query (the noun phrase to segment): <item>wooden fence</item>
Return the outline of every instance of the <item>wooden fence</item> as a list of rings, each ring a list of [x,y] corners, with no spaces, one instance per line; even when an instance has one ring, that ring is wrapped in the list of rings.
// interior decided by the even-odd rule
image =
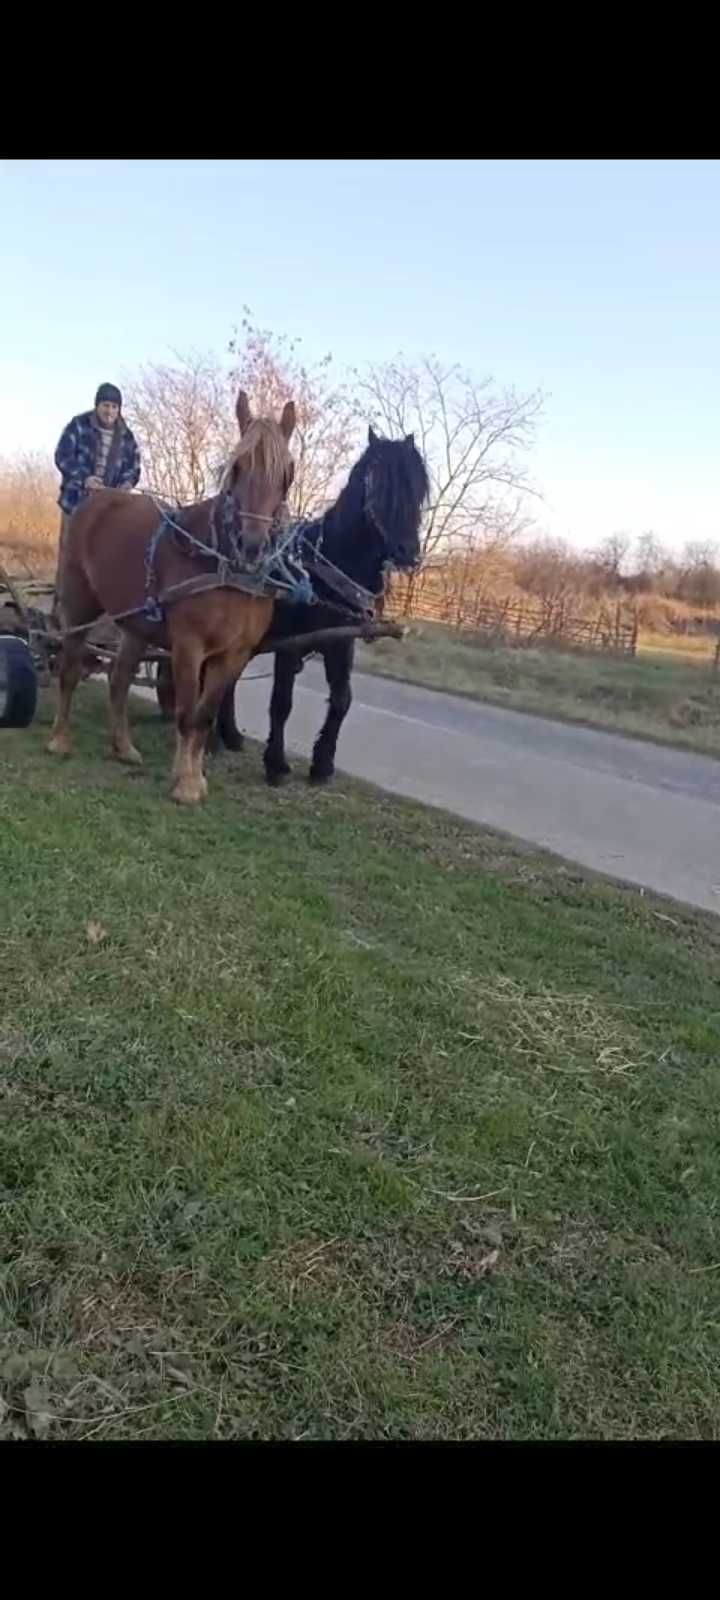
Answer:
[[[466,631],[476,631],[500,642],[527,646],[537,643],[581,649],[601,650],[634,656],[637,650],[638,628],[637,612],[619,604],[612,607],[601,606],[590,616],[577,614],[566,599],[537,603],[511,597],[501,598],[478,594],[444,593],[431,574],[428,579],[394,579],[390,586],[386,609],[390,615],[437,622]]]

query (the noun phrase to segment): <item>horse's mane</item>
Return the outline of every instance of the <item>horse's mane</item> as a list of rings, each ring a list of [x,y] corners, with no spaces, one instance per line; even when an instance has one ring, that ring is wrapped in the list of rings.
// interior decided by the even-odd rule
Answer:
[[[234,466],[247,461],[249,470],[261,472],[268,477],[273,487],[283,488],[288,470],[289,454],[287,442],[278,423],[268,418],[253,418],[234,448],[229,458],[219,470],[218,479],[221,488],[225,486]]]
[[[418,531],[423,509],[429,495],[429,482],[425,461],[411,439],[395,440],[376,438],[355,463],[333,509],[336,524],[351,531],[362,517],[366,498],[368,468],[372,473],[372,491],[378,514],[391,542],[390,555],[395,538],[402,537],[409,527]]]

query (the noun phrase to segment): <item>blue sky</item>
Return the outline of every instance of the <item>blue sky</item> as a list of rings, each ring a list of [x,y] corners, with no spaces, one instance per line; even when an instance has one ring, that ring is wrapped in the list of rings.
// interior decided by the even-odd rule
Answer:
[[[0,163],[0,455],[27,448],[52,448],[69,415],[90,405],[98,381],[115,380],[146,360],[167,360],[173,348],[222,351],[246,303],[262,326],[301,336],[309,357],[331,351],[341,364],[430,351],[518,388],[544,388],[549,399],[531,467],[546,499],[539,518],[547,530],[586,544],[621,528],[637,534],[651,527],[667,541],[720,537],[720,162],[344,162],[7,162]]]

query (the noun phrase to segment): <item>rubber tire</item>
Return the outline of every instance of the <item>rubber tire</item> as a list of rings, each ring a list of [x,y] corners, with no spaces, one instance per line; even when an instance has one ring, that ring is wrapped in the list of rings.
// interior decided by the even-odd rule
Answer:
[[[216,733],[226,748],[232,752],[240,752],[244,746],[244,737],[237,724],[236,715],[235,681],[226,690],[220,706],[216,721]]]
[[[24,728],[30,725],[36,712],[38,687],[37,674],[32,654],[26,642],[15,635],[0,635],[0,653],[5,692],[0,691],[0,728]]]

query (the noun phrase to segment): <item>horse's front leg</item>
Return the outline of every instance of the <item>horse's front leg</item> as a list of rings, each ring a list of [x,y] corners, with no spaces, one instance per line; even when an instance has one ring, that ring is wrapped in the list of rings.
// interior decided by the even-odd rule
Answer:
[[[207,661],[203,669],[201,690],[193,719],[191,738],[194,764],[203,777],[206,791],[207,785],[204,776],[204,758],[209,749],[214,727],[223,698],[229,686],[234,690],[235,683],[243,671],[252,653],[249,647],[236,647],[219,654]]]
[[[132,742],[128,720],[128,701],[130,688],[146,647],[144,642],[124,632],[111,672],[109,682],[111,739],[113,752],[117,759],[127,764],[142,765],[142,756]]]
[[[195,721],[200,695],[200,682],[205,650],[199,638],[186,633],[172,640],[172,665],[175,693],[176,749],[172,775],[173,782],[172,797],[177,803],[191,805],[199,803],[207,795],[207,785],[202,768],[202,750],[198,757]]]
[[[325,722],[315,743],[309,778],[312,783],[325,783],[333,776],[335,769],[335,755],[340,729],[352,703],[351,676],[354,659],[354,642],[348,639],[326,647],[322,652],[329,691],[329,707]]]
[[[286,724],[292,709],[294,680],[299,667],[298,659],[288,652],[277,651],[274,658],[274,678],[270,706],[270,730],[263,757],[267,782],[273,786],[278,786],[291,770],[286,758],[284,738]]]

